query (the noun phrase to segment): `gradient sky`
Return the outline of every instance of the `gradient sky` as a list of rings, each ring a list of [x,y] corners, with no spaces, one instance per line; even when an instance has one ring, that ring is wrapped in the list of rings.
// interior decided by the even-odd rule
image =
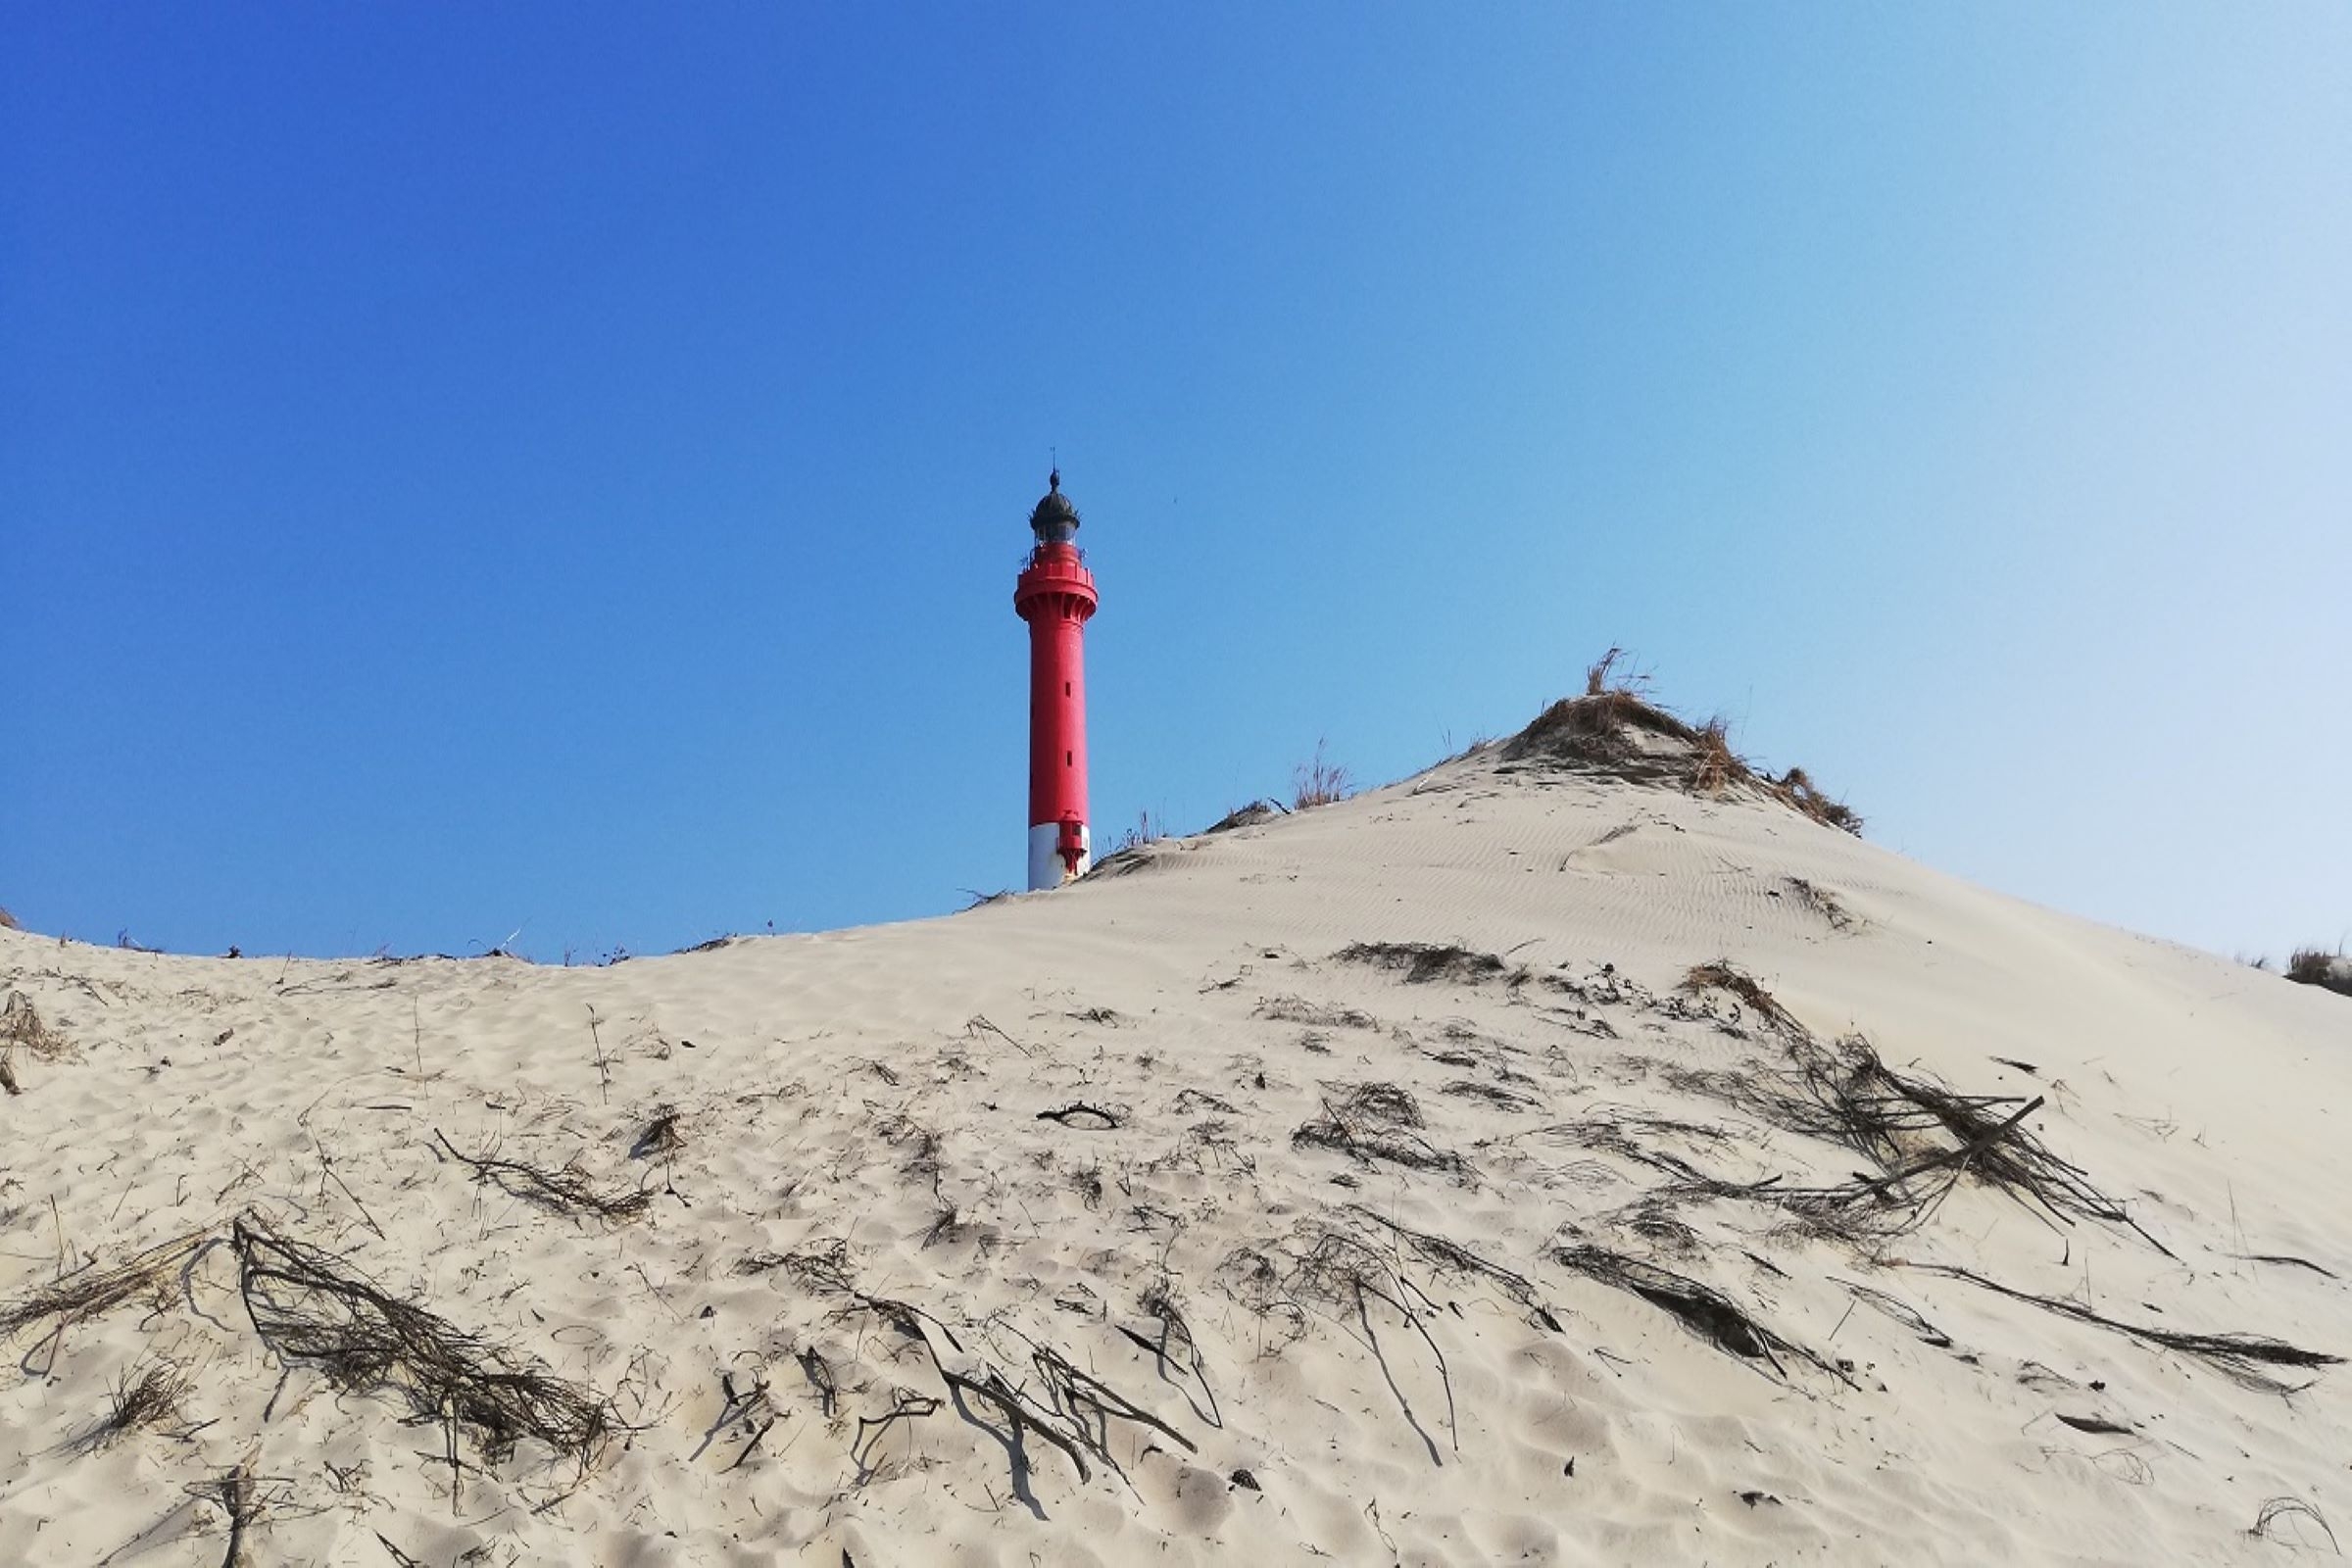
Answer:
[[[1098,842],[1147,811],[1182,830],[1288,782],[1318,737],[1365,782],[1518,726],[1612,642],[1637,650],[1671,706],[1732,715],[1744,750],[1809,770],[1866,814],[1875,841],[2005,892],[2231,954],[2352,936],[2352,10],[2340,5],[440,6],[0,5],[1,901],[30,929],[209,952],[473,951],[506,940],[544,960],[941,912],[1024,875],[1025,649],[1009,590],[1054,449],[1104,596],[1088,643]]]

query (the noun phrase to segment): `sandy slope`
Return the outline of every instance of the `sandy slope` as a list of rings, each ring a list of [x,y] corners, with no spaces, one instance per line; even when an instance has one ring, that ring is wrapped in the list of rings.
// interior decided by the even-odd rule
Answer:
[[[71,1051],[14,1059],[22,1094],[0,1104],[0,1311],[175,1238],[155,1285],[98,1310],[34,1313],[11,1334],[0,1395],[0,1563],[219,1564],[232,1553],[222,1478],[242,1475],[236,1553],[249,1564],[1142,1562],[2275,1562],[2328,1545],[2308,1516],[2249,1533],[2267,1500],[2293,1496],[2350,1528],[2347,1369],[2225,1366],[1913,1264],[1945,1263],[2130,1324],[2351,1352],[2352,1002],[2161,943],[2084,924],[1950,880],[1771,804],[1501,768],[1490,753],[1317,812],[1152,848],[1076,888],[925,921],[566,971],[504,960],[322,963],[147,956],[0,931],[0,970]],[[1886,1167],[1758,1110],[1800,1054],[1857,1033],[1898,1071],[2045,1103],[2025,1124],[2144,1227],[2053,1218],[1970,1177],[1905,1234],[1865,1201],[1867,1236],[1803,1222],[1774,1192],[1881,1177]],[[272,1351],[238,1289],[274,1235],[609,1402],[618,1425],[585,1467],[531,1437],[494,1460],[474,1427],[438,1419],[404,1396],[397,1364],[346,1386]],[[574,1217],[470,1173],[435,1138],[467,1154],[582,1170],[605,1192],[655,1191],[639,1217]],[[1775,1342],[1733,1324],[1714,1342],[1646,1297],[1561,1261],[1607,1254],[1711,1286]],[[127,1434],[99,1432],[114,1390],[167,1360],[187,1380],[175,1411]],[[1353,943],[1447,943],[1506,960],[1427,977],[1340,955]],[[1794,1015],[1783,1026],[1722,990],[1679,991],[1690,966],[1726,958]],[[270,1330],[332,1302],[263,1277]],[[1690,1192],[1690,1177],[1773,1184],[1740,1197]]]

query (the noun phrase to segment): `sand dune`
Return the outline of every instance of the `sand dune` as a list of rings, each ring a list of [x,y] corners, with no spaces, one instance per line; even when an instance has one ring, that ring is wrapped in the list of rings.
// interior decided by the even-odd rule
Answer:
[[[1528,1562],[2273,1562],[2329,1548],[2352,1451],[2340,1353],[2350,1353],[2352,1003],[1959,883],[1818,822],[1752,783],[1710,797],[1676,787],[1680,740],[1645,737],[1666,767],[1648,782],[1494,746],[1335,807],[1142,848],[1072,888],[906,925],[728,944],[589,971],[493,959],[330,962],[154,956],[0,930],[4,987],[21,995],[0,1155],[0,1319],[17,1372],[0,1383],[0,1562],[84,1564]]]

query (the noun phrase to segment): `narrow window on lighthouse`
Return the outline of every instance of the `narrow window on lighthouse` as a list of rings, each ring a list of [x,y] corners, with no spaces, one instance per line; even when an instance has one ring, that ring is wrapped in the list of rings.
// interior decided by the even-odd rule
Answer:
[[[1069,751],[1065,751],[1065,766],[1070,766],[1074,765],[1073,757],[1073,753]]]
[[[1064,687],[1065,698],[1071,695],[1071,683],[1065,680]]]

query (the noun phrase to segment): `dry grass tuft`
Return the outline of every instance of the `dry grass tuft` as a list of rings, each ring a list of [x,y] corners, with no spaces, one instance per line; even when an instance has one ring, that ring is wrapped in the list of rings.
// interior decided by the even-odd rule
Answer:
[[[1439,1092],[1453,1097],[1480,1101],[1496,1109],[1511,1112],[1524,1112],[1543,1108],[1540,1102],[1530,1097],[1496,1085],[1475,1080],[1461,1079],[1442,1085]]]
[[[147,1250],[107,1268],[88,1267],[46,1285],[0,1310],[0,1338],[34,1323],[55,1318],[61,1327],[95,1315],[135,1297],[161,1297],[174,1271],[208,1240],[207,1232],[192,1232]]]
[[[2267,1538],[2279,1529],[2281,1521],[2301,1518],[2310,1520],[2326,1538],[2331,1549],[2340,1557],[2341,1551],[2333,1533],[2318,1506],[2293,1496],[2278,1496],[2267,1500],[2260,1506],[2256,1522],[2247,1534],[2258,1539]],[[2278,1538],[2290,1544],[2302,1544],[2290,1535],[2281,1532]]]
[[[1806,1037],[1806,1032],[1801,1023],[1755,979],[1735,967],[1726,959],[1694,966],[1688,973],[1678,989],[1689,995],[1697,996],[1710,989],[1726,992],[1747,1006],[1770,1027],[1793,1039]]]
[[[1340,1112],[1350,1121],[1419,1129],[1427,1125],[1417,1100],[1408,1091],[1393,1083],[1369,1082],[1349,1090],[1340,1101]]]
[[[1477,984],[1497,979],[1516,986],[1528,980],[1527,970],[1509,965],[1500,956],[1452,944],[1357,942],[1334,955],[1336,960],[1401,973],[1406,984],[1424,984],[1441,981],[1452,984]]]
[[[11,990],[0,1012],[0,1087],[12,1096],[23,1092],[15,1070],[15,1057],[19,1052],[43,1062],[56,1060],[72,1054],[71,1043],[44,1023],[29,999],[21,992]]]
[[[1347,768],[1326,760],[1326,741],[1318,739],[1312,758],[1295,769],[1294,809],[1301,809],[1341,802],[1351,792],[1352,785]]]
[[[1136,824],[1125,831],[1113,846],[1112,853],[1117,854],[1158,841],[1168,836],[1164,821],[1157,818],[1147,808],[1140,811]]]
[[[1854,929],[1858,922],[1853,915],[1834,894],[1807,879],[1790,876],[1784,883],[1797,904],[1825,920],[1833,930],[1842,932]]]
[[[1426,1122],[1417,1101],[1406,1091],[1393,1084],[1374,1083],[1358,1086],[1335,1103],[1328,1098],[1323,1102],[1324,1117],[1301,1124],[1293,1135],[1294,1147],[1330,1149],[1365,1165],[1379,1162],[1456,1175],[1466,1174],[1467,1164],[1458,1152],[1437,1147],[1417,1132]]]
[[[1792,766],[1777,778],[1760,774],[1758,781],[1766,791],[1808,817],[1829,826],[1859,836],[1864,826],[1863,817],[1842,802],[1832,799],[1819,790],[1802,768]]]
[[[1620,646],[1612,645],[1603,656],[1588,667],[1586,693],[1588,697],[1601,697],[1615,690],[1632,690],[1647,686],[1649,677],[1643,673],[1630,673],[1621,680],[1614,678],[1618,665],[1627,660],[1625,652]]]
[[[193,1387],[179,1364],[160,1358],[127,1371],[114,1388],[108,1412],[92,1430],[77,1440],[77,1446],[85,1452],[101,1449],[139,1430],[160,1427],[178,1420],[181,1401]]]
[[[1694,744],[1695,753],[1689,786],[1693,793],[1711,796],[1719,795],[1749,775],[1748,767],[1731,749],[1728,738],[1729,720],[1717,714],[1698,727]]]
[[[1363,1010],[1336,1004],[1317,1004],[1296,997],[1279,996],[1262,1000],[1254,1011],[1256,1016],[1276,1021],[1297,1023],[1317,1028],[1343,1027],[1371,1030],[1379,1028],[1379,1021]]]

